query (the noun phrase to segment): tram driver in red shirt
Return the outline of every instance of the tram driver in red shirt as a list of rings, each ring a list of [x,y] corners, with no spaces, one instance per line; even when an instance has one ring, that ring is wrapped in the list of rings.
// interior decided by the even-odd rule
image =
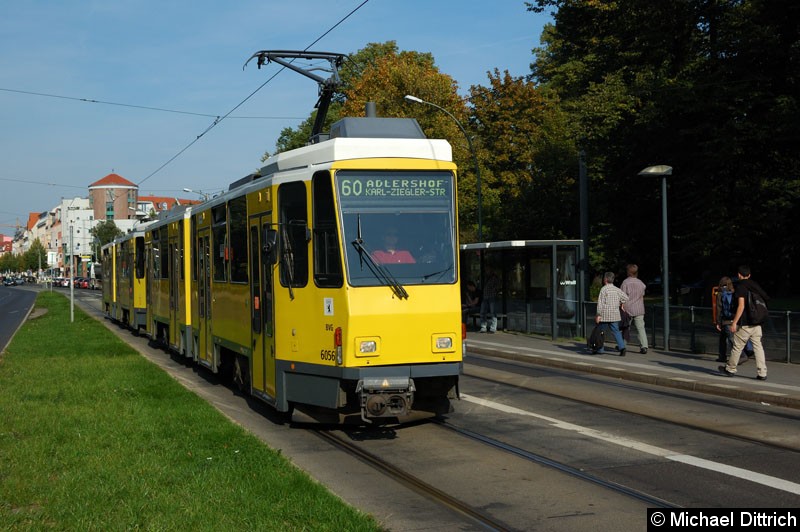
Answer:
[[[399,240],[396,228],[389,228],[383,238],[383,249],[374,251],[373,256],[374,260],[380,264],[408,264],[417,262],[409,251],[396,248]]]

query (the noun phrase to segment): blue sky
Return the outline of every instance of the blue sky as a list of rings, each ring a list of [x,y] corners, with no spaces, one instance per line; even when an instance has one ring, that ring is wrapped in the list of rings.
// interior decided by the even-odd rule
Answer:
[[[0,21],[0,194],[0,233],[12,234],[11,224],[27,222],[28,213],[49,210],[63,197],[86,196],[88,185],[113,171],[140,185],[140,194],[191,197],[182,187],[212,192],[226,188],[229,183],[259,168],[262,153],[273,150],[281,129],[295,126],[310,113],[317,96],[316,83],[298,74],[284,71],[189,148],[185,149],[214,122],[214,117],[225,115],[280,69],[275,64],[258,71],[254,64],[241,68],[253,52],[265,49],[305,49],[353,10],[358,9],[310,49],[351,54],[371,42],[396,41],[400,49],[432,53],[439,70],[455,78],[464,94],[471,84],[487,84],[486,72],[497,68],[518,76],[526,75],[547,16],[528,12],[522,0],[368,0],[335,0],[127,1],[91,0],[51,1],[21,0],[5,4]],[[181,113],[142,109],[135,106],[165,109]]]

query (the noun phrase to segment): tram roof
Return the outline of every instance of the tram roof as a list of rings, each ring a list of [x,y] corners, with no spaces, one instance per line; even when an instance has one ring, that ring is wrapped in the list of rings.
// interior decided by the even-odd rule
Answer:
[[[325,141],[274,155],[260,171],[261,176],[268,176],[281,171],[331,163],[336,161],[369,158],[405,158],[435,160],[452,162],[452,148],[446,140],[440,139],[382,137],[378,138],[366,137],[336,137]]]

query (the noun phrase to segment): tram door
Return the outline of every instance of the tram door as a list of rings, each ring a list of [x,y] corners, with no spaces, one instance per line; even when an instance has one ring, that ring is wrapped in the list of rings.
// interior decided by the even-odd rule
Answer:
[[[145,250],[146,278],[146,284],[147,288],[145,291],[146,315],[146,329],[152,339],[156,341],[156,330],[153,311],[154,307],[153,303],[155,287],[155,261],[157,260],[158,246],[158,242],[153,240],[153,235],[151,235],[150,245],[146,242]]]
[[[208,228],[198,230],[197,260],[199,321],[198,326],[198,357],[206,366],[213,367],[214,351],[211,333],[211,304],[210,287],[211,279],[210,232]]]
[[[270,217],[267,213],[250,217],[249,232],[251,284],[251,298],[252,364],[252,387],[274,399],[276,392],[275,381],[275,350],[273,328],[273,268],[270,259],[270,250],[265,247],[265,238],[270,227],[269,221]]]
[[[179,346],[180,344],[179,303],[179,280],[181,271],[180,254],[178,247],[178,239],[176,235],[169,238],[169,280],[169,343],[173,346]]]

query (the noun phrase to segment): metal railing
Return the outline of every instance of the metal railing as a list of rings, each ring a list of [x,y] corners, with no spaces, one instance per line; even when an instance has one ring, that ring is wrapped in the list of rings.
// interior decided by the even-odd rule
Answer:
[[[711,307],[669,305],[670,315],[669,319],[670,335],[669,342],[671,350],[698,353],[717,354],[719,335],[712,320],[712,311]],[[762,340],[767,360],[792,363],[793,345],[800,345],[800,312],[774,310],[769,312],[769,320],[762,325],[763,335]],[[663,305],[645,305],[645,322],[650,346],[656,348],[664,348]],[[586,300],[582,306],[586,333],[592,330],[596,308],[596,302]],[[631,341],[638,346],[636,332],[631,330]]]

